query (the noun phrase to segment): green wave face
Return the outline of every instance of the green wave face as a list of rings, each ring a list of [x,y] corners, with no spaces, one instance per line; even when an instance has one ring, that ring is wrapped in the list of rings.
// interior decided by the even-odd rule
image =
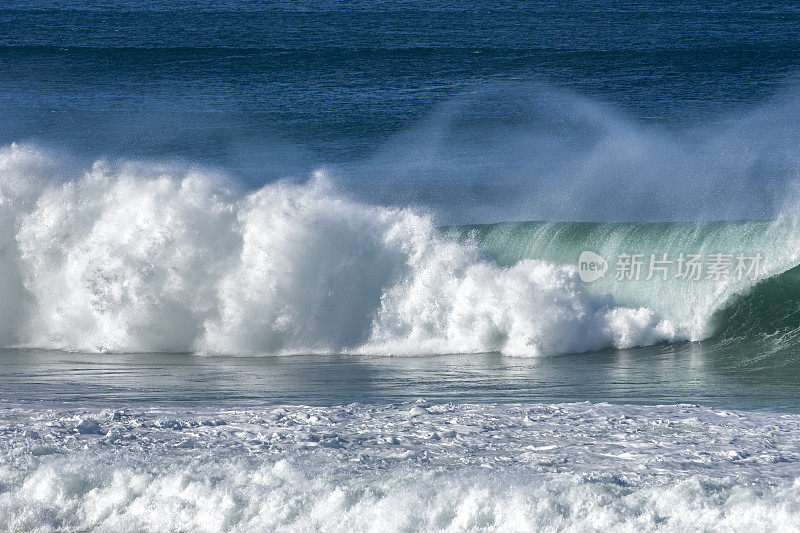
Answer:
[[[744,292],[733,296],[715,312],[711,319],[711,325],[715,336],[701,344],[723,369],[745,372],[749,379],[761,374],[769,374],[776,380],[789,380],[793,382],[800,373],[800,265],[786,271],[761,280]]]
[[[761,337],[765,338],[791,336],[800,328],[800,266],[796,266],[786,272],[761,280],[748,291],[743,294],[735,296],[711,318],[715,336],[722,338]]]
[[[800,225],[797,219],[782,219],[774,221],[652,223],[586,223],[540,222],[505,223],[451,228],[460,238],[473,238],[492,260],[504,265],[511,265],[523,259],[533,259],[575,265],[582,251],[593,251],[607,260],[609,266],[605,277],[585,285],[587,291],[597,294],[611,294],[617,303],[637,307],[646,307],[675,324],[684,338],[694,340],[772,335],[794,331],[800,324]],[[754,275],[716,279],[708,274],[708,259],[718,253],[734,256],[760,257],[760,271]],[[707,263],[699,281],[676,278],[677,260],[680,254],[700,255]],[[616,267],[622,254],[641,254],[644,262],[639,279],[618,279]],[[662,259],[673,260],[665,279],[658,269],[648,281],[650,258]]]

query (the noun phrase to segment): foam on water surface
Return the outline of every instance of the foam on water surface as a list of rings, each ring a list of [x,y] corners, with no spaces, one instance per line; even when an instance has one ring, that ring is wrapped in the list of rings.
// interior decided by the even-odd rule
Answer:
[[[421,401],[378,406],[358,404],[331,407],[275,406],[260,409],[155,407],[142,409],[35,408],[7,403],[0,408],[0,521],[6,529],[189,530],[218,531],[289,530],[365,531],[442,530],[592,530],[613,528],[626,531],[716,529],[739,530],[796,530],[800,521],[800,415],[714,409],[693,405],[631,406],[589,403],[555,404],[433,404]]]

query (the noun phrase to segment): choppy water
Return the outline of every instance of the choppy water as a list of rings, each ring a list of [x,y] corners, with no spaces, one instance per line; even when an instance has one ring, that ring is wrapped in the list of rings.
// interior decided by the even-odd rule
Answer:
[[[800,422],[797,412],[797,370],[753,371],[730,361],[740,353],[734,348],[715,352],[693,342],[678,345],[543,358],[511,358],[496,354],[414,357],[329,356],[209,357],[175,354],[90,354],[17,350],[0,352],[0,453],[3,459],[0,514],[6,529],[181,530],[391,530],[560,530],[564,529],[683,530],[727,528],[737,530],[793,530],[797,526]]]

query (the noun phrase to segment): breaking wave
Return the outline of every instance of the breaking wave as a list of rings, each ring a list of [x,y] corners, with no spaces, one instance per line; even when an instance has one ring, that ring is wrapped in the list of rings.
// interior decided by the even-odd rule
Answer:
[[[184,165],[102,160],[85,167],[29,146],[13,145],[0,149],[0,279],[4,296],[0,305],[0,345],[100,352],[187,352],[233,354],[344,353],[406,354],[499,352],[511,355],[535,356],[638,346],[746,332],[797,327],[794,268],[800,255],[796,221],[713,223],[524,223],[439,229],[432,217],[411,209],[388,208],[358,203],[338,193],[321,171],[306,183],[284,181],[243,193],[219,173]],[[581,250],[592,250],[610,259],[621,253],[745,252],[763,255],[763,275],[738,282],[617,281],[611,275],[590,285],[580,282],[574,264]]]
[[[0,152],[0,257],[5,298],[0,306],[2,346],[19,345],[98,352],[187,351],[233,354],[358,352],[402,354],[494,351],[518,355],[542,355],[651,344],[676,338],[675,327],[645,308],[615,306],[612,296],[586,294],[572,267],[530,259],[503,268],[485,257],[477,243],[442,234],[431,218],[408,209],[391,209],[359,204],[336,194],[320,173],[307,184],[280,182],[249,193],[236,192],[220,175],[198,169],[134,162],[96,162],[87,170],[72,170],[54,157],[28,146],[11,145]]]

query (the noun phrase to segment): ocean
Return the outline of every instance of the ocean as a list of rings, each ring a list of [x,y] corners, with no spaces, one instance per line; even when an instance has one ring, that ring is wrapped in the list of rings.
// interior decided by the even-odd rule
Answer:
[[[0,8],[0,531],[785,531],[800,530],[800,401],[800,9],[788,2],[515,2],[333,1],[133,0],[8,0]]]

